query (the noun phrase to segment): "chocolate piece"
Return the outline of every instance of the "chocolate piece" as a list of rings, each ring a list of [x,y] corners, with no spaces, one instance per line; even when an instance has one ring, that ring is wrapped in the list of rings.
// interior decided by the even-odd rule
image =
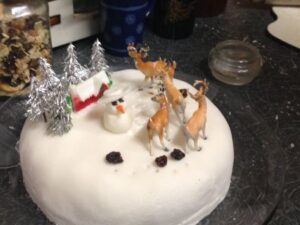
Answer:
[[[123,159],[120,152],[113,152],[115,151],[108,153],[106,156],[107,163],[108,162],[112,164],[118,164],[123,162]]]
[[[15,59],[17,59],[10,53],[8,56],[3,59],[3,64],[5,68],[5,71],[9,73],[11,71],[16,69],[15,63]]]
[[[180,160],[184,158],[185,157],[185,153],[183,152],[179,149],[174,149],[171,154],[171,157],[176,160]]]
[[[11,37],[18,35],[18,31],[16,29],[10,28],[8,30],[8,35]]]
[[[19,47],[12,46],[11,49],[11,54],[13,54],[15,58],[22,58],[26,55],[23,50]]]
[[[155,160],[155,161],[157,165],[157,166],[161,167],[165,167],[167,164],[167,160],[168,162],[167,156],[163,155],[164,156],[157,157]]]
[[[23,46],[24,50],[27,52],[33,47],[32,43],[24,43]]]
[[[8,38],[10,39],[6,39],[4,42],[4,44],[8,46],[17,44],[17,40],[12,38]]]
[[[24,29],[29,30],[30,30],[34,29],[35,23],[41,20],[41,18],[37,15],[32,15],[32,16],[26,19],[25,21],[25,25]]]
[[[39,67],[39,60],[37,59],[32,59],[30,62],[30,68],[34,69],[38,69]]]

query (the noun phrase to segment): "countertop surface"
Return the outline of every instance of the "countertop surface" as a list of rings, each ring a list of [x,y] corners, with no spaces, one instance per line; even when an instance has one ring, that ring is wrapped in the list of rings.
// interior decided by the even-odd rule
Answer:
[[[275,20],[270,8],[257,8],[239,1],[231,0],[224,14],[214,17],[197,19],[193,35],[187,39],[174,41],[161,38],[146,30],[144,37],[145,42],[151,47],[150,58],[154,59],[160,56],[177,61],[178,67],[177,77],[190,83],[199,78],[207,78],[211,86],[208,96],[221,110],[232,128],[235,146],[238,149],[233,182],[234,190],[238,190],[239,184],[239,169],[244,170],[247,163],[247,158],[255,161],[262,155],[262,159],[247,168],[261,179],[255,182],[267,181],[257,196],[248,206],[249,210],[245,214],[246,218],[254,214],[261,218],[249,224],[245,218],[239,223],[228,222],[227,224],[240,224],[295,225],[300,224],[300,101],[300,51],[274,38],[267,33],[266,28],[268,24]],[[253,44],[259,49],[264,61],[262,72],[253,82],[244,86],[233,86],[224,84],[213,78],[207,64],[207,58],[211,49],[219,42],[228,39],[234,39],[243,40]],[[38,211],[31,201],[23,187],[19,168],[7,170],[0,170],[0,225],[7,225],[18,224],[25,225],[48,224],[47,220]],[[90,47],[96,37],[92,37],[74,43],[78,52],[80,62],[84,64],[88,62],[90,53]],[[128,58],[120,58],[107,55],[108,64],[114,69],[125,68],[135,68],[132,60]],[[22,119],[12,122],[12,116],[3,116],[9,111],[1,109],[1,124],[12,128],[12,132],[18,135],[22,125]],[[66,46],[54,49],[54,70],[61,73],[63,66],[62,62],[66,54]],[[259,143],[257,151],[263,151],[252,156],[250,146],[255,147]],[[261,162],[271,162],[261,174]],[[7,102],[7,98],[0,98],[1,106]],[[246,148],[245,153],[247,157],[243,159],[242,147]],[[203,224],[216,224],[206,219]],[[261,208],[255,209],[255,205],[266,205]],[[17,105],[19,100],[11,100]],[[242,189],[243,193],[252,190]],[[231,222],[240,216],[233,217]],[[247,174],[251,181],[251,173]],[[243,165],[240,160],[245,160]],[[243,198],[248,198],[244,193]],[[253,192],[251,196],[257,194]]]

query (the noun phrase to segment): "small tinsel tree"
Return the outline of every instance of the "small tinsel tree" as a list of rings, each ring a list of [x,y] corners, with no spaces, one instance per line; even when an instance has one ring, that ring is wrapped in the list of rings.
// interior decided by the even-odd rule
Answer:
[[[92,53],[89,65],[90,65],[90,68],[91,74],[94,74],[101,71],[102,70],[107,70],[108,68],[108,67],[104,54],[104,50],[102,46],[100,41],[97,39],[94,43],[92,49]]]
[[[48,131],[50,134],[57,135],[62,135],[70,130],[72,126],[71,115],[71,110],[68,109],[67,103],[68,87],[64,82],[61,82],[57,85],[56,90],[56,94],[53,107],[50,113],[49,120]]]
[[[31,85],[31,93],[29,94],[29,98],[26,104],[28,107],[27,111],[27,115],[29,119],[35,121],[42,115],[43,115],[46,123],[47,114],[51,111],[52,107],[53,99],[55,96],[55,89],[58,83],[60,82],[55,73],[51,68],[50,64],[47,63],[46,59],[42,58],[39,61],[41,73],[43,74],[43,79],[40,81],[34,79]]]
[[[32,90],[29,96],[29,100],[27,102],[28,108],[27,112],[27,116],[32,120],[37,120],[42,114],[47,115],[48,125],[48,132],[55,135],[61,135],[69,131],[72,126],[70,112],[67,108],[66,100],[68,93],[68,80],[62,77],[62,81],[58,79],[55,73],[52,69],[50,64],[47,63],[46,59],[41,58],[39,61],[41,71],[44,77],[44,79],[40,81],[33,80],[31,88]]]
[[[27,110],[26,114],[27,118],[33,121],[39,120],[38,119],[42,116],[40,115],[44,115],[44,119],[46,120],[45,113],[43,105],[43,99],[42,97],[44,92],[43,91],[40,86],[41,83],[34,77],[33,77],[31,81],[31,87],[30,85],[31,90],[27,100],[26,102]]]
[[[76,54],[75,47],[73,44],[70,44],[67,49],[67,54],[68,54],[66,58],[65,63],[64,71],[65,75],[69,81],[69,83],[74,85],[78,84],[84,80],[85,80],[88,78],[89,74],[89,70],[81,65],[78,61]]]
[[[43,58],[39,59],[40,69],[44,77],[40,82],[39,84],[40,90],[43,94],[42,93],[43,111],[47,114],[49,114],[53,108],[53,106],[55,103],[55,99],[56,95],[57,87],[60,83],[60,81],[53,70],[52,70],[51,66],[47,61],[47,60]]]

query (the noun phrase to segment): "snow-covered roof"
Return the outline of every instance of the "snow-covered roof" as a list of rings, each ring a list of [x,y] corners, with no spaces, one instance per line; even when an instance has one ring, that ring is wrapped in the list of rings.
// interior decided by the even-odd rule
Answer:
[[[71,85],[70,88],[70,93],[73,97],[76,96],[82,101],[84,101],[92,96],[94,96],[98,95],[99,92],[103,83],[108,84],[110,81],[105,71],[101,71],[90,78],[84,81],[77,85]]]

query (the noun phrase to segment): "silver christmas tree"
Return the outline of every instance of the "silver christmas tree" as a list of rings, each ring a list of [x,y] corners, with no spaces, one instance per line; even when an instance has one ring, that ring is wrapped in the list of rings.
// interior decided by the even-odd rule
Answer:
[[[42,97],[44,92],[43,89],[41,89],[40,83],[34,76],[31,81],[31,89],[28,100],[26,102],[27,110],[26,114],[27,118],[33,121],[34,121],[38,120],[43,114],[45,117],[45,113],[43,105],[43,99]]]
[[[44,116],[45,122],[47,121],[46,116],[52,109],[52,102],[55,95],[55,89],[58,83],[59,83],[59,79],[56,77],[55,73],[51,68],[50,64],[47,63],[46,59],[41,58],[39,61],[41,73],[43,74],[43,79],[40,81],[33,79],[31,85],[31,93],[29,94],[29,98],[27,102],[28,109],[26,114],[29,119],[35,121],[39,119],[42,114]]]
[[[104,54],[104,50],[102,46],[100,41],[97,39],[94,43],[92,49],[92,53],[89,65],[90,65],[90,69],[92,75],[93,74],[100,72],[102,70],[107,70],[108,68],[108,67]]]
[[[70,112],[67,108],[66,98],[68,94],[68,83],[64,77],[64,82],[57,78],[55,73],[45,59],[41,58],[39,62],[40,64],[40,69],[44,77],[42,81],[33,80],[31,87],[31,92],[29,96],[29,100],[27,102],[28,107],[27,114],[28,118],[32,120],[37,120],[42,115],[47,116],[48,126],[48,132],[55,135],[61,135],[69,131],[72,126]]]
[[[61,83],[58,77],[57,77],[55,73],[52,69],[50,64],[48,63],[46,59],[42,58],[39,60],[40,68],[40,69],[44,77],[40,82],[39,85],[40,92],[44,93],[41,95],[42,101],[43,110],[44,112],[49,113],[51,112],[55,103],[55,99],[57,95],[57,86]]]
[[[72,112],[68,110],[66,99],[68,94],[68,85],[66,85],[61,82],[57,85],[56,90],[56,96],[54,99],[54,104],[49,116],[48,132],[51,134],[56,135],[62,135],[70,130],[72,126],[71,113]]]
[[[65,63],[64,71],[65,75],[69,81],[70,84],[76,85],[85,80],[89,77],[90,72],[87,68],[82,66],[78,61],[76,54],[75,47],[73,44],[70,44],[67,49],[67,54],[68,54],[66,58]]]

